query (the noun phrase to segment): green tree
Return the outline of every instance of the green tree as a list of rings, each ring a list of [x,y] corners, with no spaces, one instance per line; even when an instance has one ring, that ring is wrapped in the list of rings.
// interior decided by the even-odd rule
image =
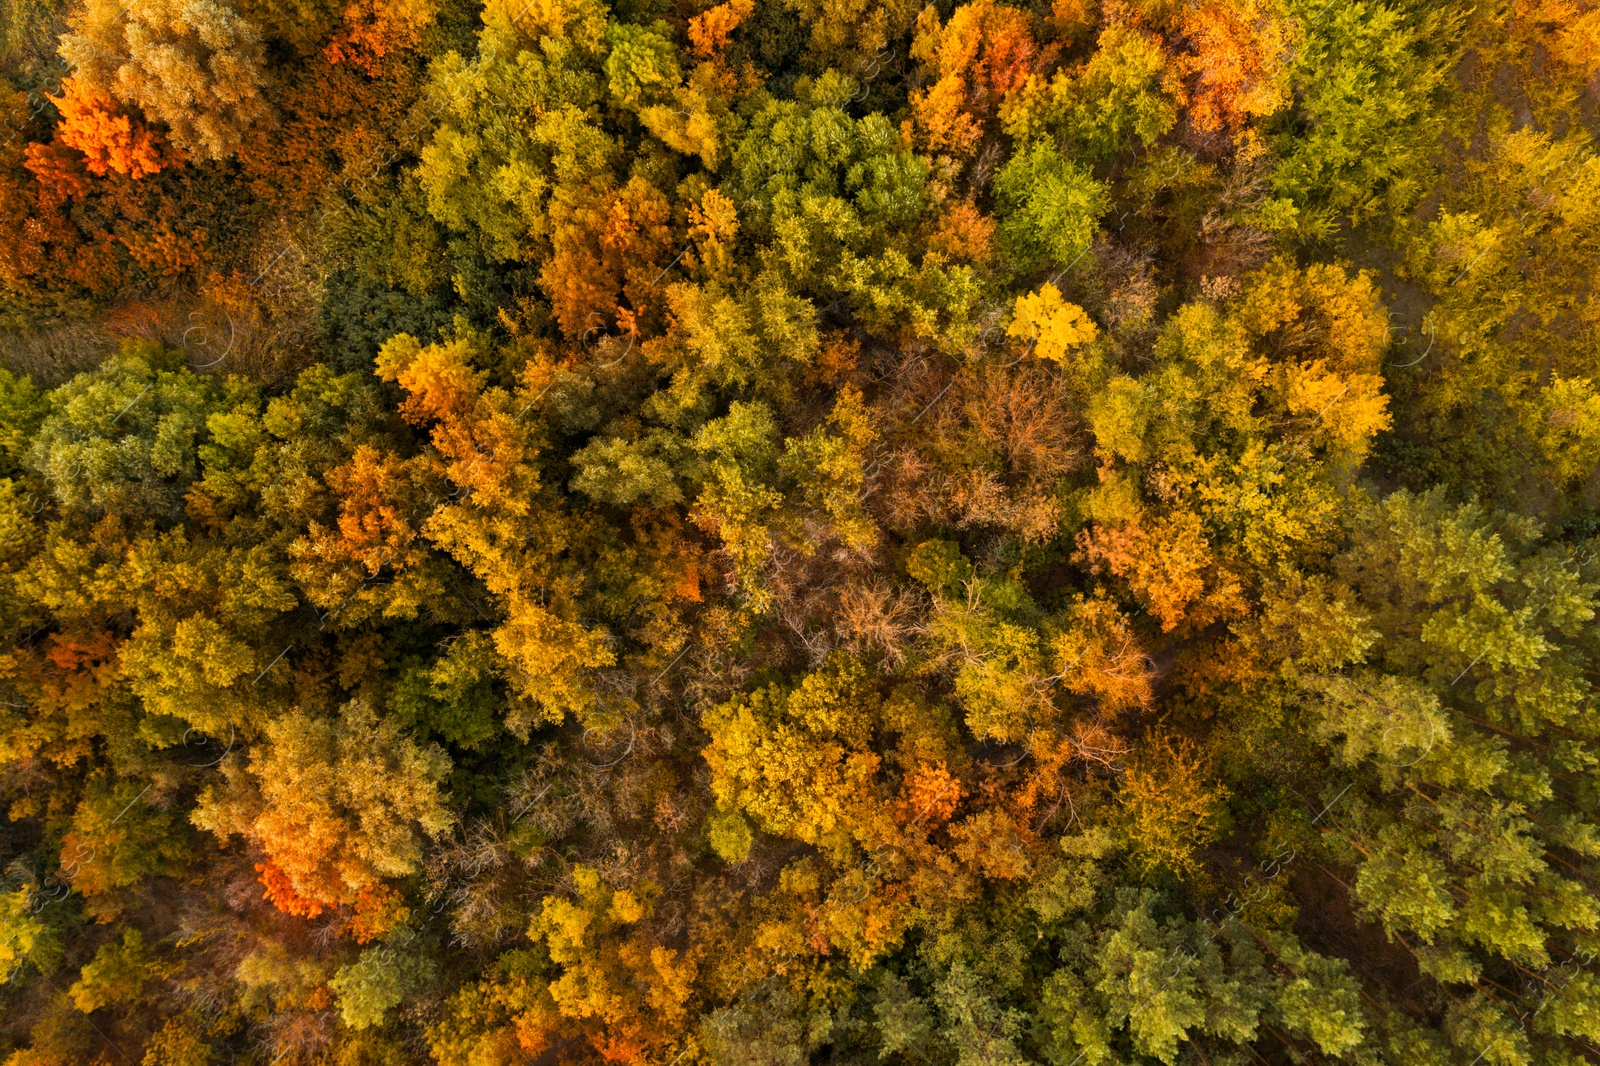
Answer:
[[[1064,268],[1072,266],[1090,247],[1100,217],[1107,207],[1104,187],[1082,168],[1070,160],[1063,158],[1049,142],[1038,143],[1017,154],[996,173],[994,190],[1000,221],[999,237],[1010,261],[1020,274],[1049,266]]]

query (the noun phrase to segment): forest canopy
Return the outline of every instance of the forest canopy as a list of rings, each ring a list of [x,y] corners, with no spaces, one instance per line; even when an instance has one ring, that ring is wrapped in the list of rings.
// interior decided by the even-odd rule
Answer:
[[[0,0],[0,1066],[802,1066],[1279,1066],[1576,1066],[1600,1057],[1600,7],[1589,0],[425,0]]]

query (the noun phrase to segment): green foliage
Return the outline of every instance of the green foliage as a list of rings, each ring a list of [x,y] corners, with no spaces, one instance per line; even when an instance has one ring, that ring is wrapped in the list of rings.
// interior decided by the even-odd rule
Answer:
[[[1372,1066],[1573,1065],[1600,1043],[1600,803],[1597,705],[1600,156],[1594,150],[1595,5],[1569,2],[958,3],[924,11],[908,1],[242,0],[239,5],[95,0],[70,16],[51,4],[0,3],[0,795],[0,1058],[9,1066],[79,1063],[507,1066],[512,1063],[1075,1066],[1344,1062]]]
[[[681,74],[670,27],[663,23],[648,27],[613,23],[607,27],[607,43],[609,50],[604,66],[612,99],[620,106],[637,109],[644,103],[653,102],[679,83]]]
[[[388,1012],[401,1003],[408,993],[421,986],[433,976],[433,966],[422,957],[401,953],[387,946],[366,949],[355,962],[342,966],[327,983],[336,995],[341,1019],[346,1026],[358,1031],[382,1025]]]
[[[683,497],[674,475],[677,464],[665,456],[671,456],[681,462],[682,440],[669,433],[657,431],[637,441],[628,441],[618,438],[606,440],[597,439],[573,454],[572,461],[578,472],[572,482],[573,489],[597,501],[619,505],[628,505],[642,500],[654,506],[666,506],[679,502]]]
[[[112,941],[102,945],[93,958],[83,966],[78,979],[67,991],[78,1011],[90,1013],[112,1006],[137,1004],[144,999],[147,983],[170,975],[173,971],[171,965],[158,959],[139,930],[127,929],[119,943]]]
[[[4,437],[0,441],[0,449],[5,456],[3,474],[12,478],[20,471],[42,423],[49,414],[49,406],[45,396],[27,376],[18,376],[0,369],[0,422],[4,427]]]
[[[1298,224],[1312,234],[1346,212],[1361,220],[1381,210],[1404,211],[1424,192],[1428,152],[1438,133],[1433,97],[1443,80],[1451,57],[1436,45],[1430,50],[1429,31],[1439,31],[1446,16],[1427,20],[1417,11],[1380,3],[1359,3],[1322,9],[1308,3],[1292,5],[1304,26],[1304,41],[1290,68],[1297,106],[1293,114],[1294,131],[1283,134],[1282,158],[1272,176],[1274,190],[1309,213]]]
[[[51,411],[35,434],[27,463],[45,479],[62,507],[92,518],[113,514],[125,520],[173,523],[181,517],[183,493],[200,474],[200,448],[207,440],[206,418],[222,406],[216,385],[185,367],[182,354],[149,342],[125,341],[120,354],[99,371],[73,380],[51,396]]]
[[[1047,86],[1034,86],[1014,99],[1002,116],[1009,132],[1020,140],[1032,141],[1047,133],[1060,138],[1072,157],[1102,162],[1133,146],[1152,147],[1176,123],[1178,110],[1163,84],[1167,62],[1159,40],[1124,23],[1108,27],[1099,38],[1095,52],[1083,69],[1073,76],[1061,71]]]
[[[977,293],[968,268],[946,264],[939,252],[925,252],[909,239],[909,227],[927,211],[928,165],[900,146],[893,127],[880,113],[853,120],[843,106],[856,88],[852,81],[831,71],[815,81],[802,80],[795,100],[770,100],[756,111],[733,154],[730,193],[745,232],[762,243],[762,264],[777,271],[793,289],[822,299],[843,295],[865,324],[882,331],[901,329],[926,338],[960,337]]]
[[[396,720],[415,730],[435,732],[450,743],[469,748],[481,745],[497,732],[495,682],[499,661],[491,642],[481,634],[472,633],[451,644],[448,651],[430,665],[414,660],[397,676],[389,703]]]
[[[10,981],[17,976],[25,964],[32,963],[42,971],[51,968],[59,952],[59,946],[54,940],[51,929],[36,913],[33,891],[26,886],[0,895],[0,984]]]
[[[995,177],[995,196],[1001,224],[999,234],[1008,258],[1018,272],[1030,272],[1046,266],[1065,268],[1075,264],[1090,246],[1100,217],[1107,207],[1104,187],[1070,159],[1064,159],[1050,143],[1040,143],[1018,153],[1002,167]]]

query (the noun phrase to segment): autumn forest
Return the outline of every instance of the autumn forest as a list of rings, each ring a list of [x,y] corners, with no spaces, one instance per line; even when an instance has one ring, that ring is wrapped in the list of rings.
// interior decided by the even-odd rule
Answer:
[[[444,0],[0,0],[0,1062],[5,1066],[1288,1066],[1574,1066],[1600,1062],[1600,13],[1594,0]]]

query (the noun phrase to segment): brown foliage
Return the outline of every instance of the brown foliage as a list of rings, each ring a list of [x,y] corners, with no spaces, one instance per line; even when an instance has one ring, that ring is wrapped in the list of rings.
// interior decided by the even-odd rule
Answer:
[[[1044,540],[1055,532],[1061,515],[1057,484],[1082,467],[1086,459],[1072,401],[1059,377],[1035,364],[964,371],[940,390],[933,375],[908,374],[896,385],[907,393],[887,400],[904,419],[899,432],[885,435],[895,445],[877,501],[891,527],[904,529],[926,519],[970,528],[995,527],[1011,530],[1030,542]],[[919,394],[933,392],[925,401]]]

